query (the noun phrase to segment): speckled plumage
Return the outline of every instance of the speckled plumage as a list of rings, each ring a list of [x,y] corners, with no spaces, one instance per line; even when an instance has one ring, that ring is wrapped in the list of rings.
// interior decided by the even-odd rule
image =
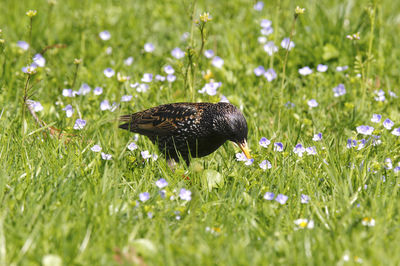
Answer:
[[[229,103],[172,103],[151,108],[134,114],[121,116],[120,121],[125,123],[119,126],[120,128],[129,130],[149,137],[153,143],[157,143],[160,150],[170,159],[179,160],[179,153],[189,165],[189,157],[200,157],[205,156],[213,152],[228,140],[235,142],[241,147],[245,147],[245,153],[249,156],[247,148],[247,123],[242,113],[233,105]]]

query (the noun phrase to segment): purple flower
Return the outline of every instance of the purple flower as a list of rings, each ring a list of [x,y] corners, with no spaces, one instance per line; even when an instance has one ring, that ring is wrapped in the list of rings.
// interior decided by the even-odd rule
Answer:
[[[267,42],[267,38],[264,36],[259,36],[257,39],[260,44],[265,44]]]
[[[70,104],[68,105],[64,108],[63,109],[66,113],[66,117],[71,117],[74,111],[71,105]]]
[[[223,84],[220,82],[208,82],[210,83],[206,83],[204,87],[200,90],[197,92],[204,94],[202,93],[206,93],[211,96],[212,96],[216,95],[217,91],[217,89]]]
[[[36,71],[37,65],[33,63],[32,65],[24,67],[21,68],[23,69],[21,69],[23,73],[26,73],[31,75],[36,73]]]
[[[334,97],[338,97],[343,95],[346,94],[346,90],[344,84],[340,84],[336,87],[335,87],[332,89],[334,93]]]
[[[166,78],[163,76],[157,74],[155,77],[156,80],[161,82],[165,81]]]
[[[307,154],[310,155],[316,155],[317,153],[316,148],[314,147],[307,147],[306,150]]]
[[[133,142],[132,142],[126,147],[131,151],[135,150],[139,147]]]
[[[273,168],[272,167],[272,164],[267,160],[263,160],[259,165],[260,168],[264,170],[269,169]]]
[[[121,102],[127,102],[131,101],[133,96],[131,95],[123,95],[121,98]]]
[[[284,148],[283,143],[279,142],[275,142],[274,145],[274,150],[279,152],[283,152]]]
[[[144,92],[148,91],[149,87],[149,85],[147,84],[139,84],[137,88],[136,87],[136,91],[140,93],[140,92]]]
[[[93,91],[94,94],[97,95],[101,95],[103,92],[103,88],[99,87],[95,87]]]
[[[400,171],[400,166],[398,166],[393,169],[394,173],[396,173]]]
[[[392,121],[388,118],[383,122],[383,125],[386,129],[391,130],[394,125],[394,122]]]
[[[266,43],[263,48],[264,48],[264,51],[268,53],[268,55],[272,56],[273,54],[274,53],[278,51],[278,47],[275,45],[273,41],[270,41]]]
[[[391,133],[396,136],[400,136],[400,127],[395,129],[391,132]]]
[[[322,133],[317,133],[319,134],[314,134],[313,139],[311,140],[316,141],[321,141],[322,139]]]
[[[99,35],[100,39],[104,41],[106,41],[110,39],[111,37],[111,33],[110,35],[109,31],[106,30],[99,33]]]
[[[307,195],[303,194],[301,194],[301,203],[303,204],[305,204],[309,203],[310,199],[311,198]]]
[[[375,90],[374,92],[376,95],[376,97],[374,97],[375,101],[382,102],[384,102],[386,98],[385,97],[385,93],[382,89],[378,91]]]
[[[168,82],[172,83],[173,82],[176,80],[176,76],[171,74],[166,76],[168,77],[166,78]]]
[[[142,78],[141,80],[142,82],[146,82],[147,83],[152,81],[153,75],[154,74],[148,73],[144,73]]]
[[[220,102],[224,102],[229,103],[230,102],[227,98],[226,96],[222,95],[221,96]]]
[[[147,192],[144,192],[139,194],[139,199],[141,202],[145,202],[145,201],[149,200],[150,196],[151,195]]]
[[[73,90],[71,89],[63,89],[62,95],[65,97],[74,97]]]
[[[91,88],[88,84],[84,83],[83,83],[80,88],[78,92],[79,92],[79,95],[85,95],[89,93],[90,93],[91,89]]]
[[[36,54],[33,58],[33,62],[36,66],[40,67],[44,67],[46,62],[45,58],[40,54]]]
[[[153,52],[155,48],[153,44],[151,43],[146,43],[144,46],[145,53],[146,52],[151,53]]]
[[[245,162],[245,165],[249,166],[253,164],[254,160],[252,157],[251,159],[247,159]]]
[[[239,153],[236,153],[236,160],[239,161],[247,161],[247,158],[243,152]]]
[[[394,98],[398,98],[398,97],[395,92],[394,92],[390,90],[388,92],[390,97]]]
[[[328,68],[328,66],[327,65],[319,64],[317,67],[317,71],[320,72],[326,72]]]
[[[270,82],[275,79],[276,79],[277,75],[275,71],[273,71],[275,70],[271,68],[269,69],[264,73],[264,77],[266,78],[268,82]]]
[[[43,107],[40,102],[35,101],[31,100],[27,100],[29,101],[27,102],[33,110],[34,112],[38,112],[43,110]]]
[[[358,146],[357,150],[360,150],[364,148],[367,142],[365,139],[363,139],[358,142]]]
[[[27,50],[29,49],[29,44],[27,42],[23,41],[18,41],[17,44],[17,46],[21,48],[21,49],[26,51]]]
[[[318,102],[314,99],[312,99],[307,102],[309,107],[312,108],[317,107],[318,106]]]
[[[164,67],[164,71],[167,75],[172,74],[174,74],[175,71],[172,66],[168,65]]]
[[[264,5],[265,4],[261,1],[259,1],[254,5],[254,9],[257,11],[261,11],[263,9]]]
[[[273,192],[266,192],[264,196],[264,199],[267,200],[273,200],[275,196]]]
[[[371,117],[371,122],[375,123],[379,123],[381,120],[382,116],[378,114],[373,114],[372,119]]]
[[[268,36],[269,35],[273,33],[273,28],[271,27],[266,27],[264,28],[263,28],[260,30],[262,35]]]
[[[99,152],[103,149],[98,145],[97,144],[93,146],[92,145],[91,150],[94,152]]]
[[[109,78],[110,78],[115,75],[115,71],[111,68],[106,68],[103,72],[106,77]]]
[[[293,152],[299,156],[300,157],[302,157],[304,152],[307,150],[303,147],[303,145],[299,143],[300,144],[298,144],[293,148]]]
[[[179,196],[182,200],[189,201],[191,200],[191,191],[189,190],[187,190],[183,188],[180,191]]]
[[[262,28],[267,28],[271,26],[272,24],[272,22],[270,20],[266,19],[262,19],[260,25]]]
[[[254,72],[256,76],[260,76],[264,74],[265,72],[265,70],[263,66],[258,66],[258,67],[254,69]]]
[[[141,154],[142,158],[146,160],[152,157],[148,150],[144,150],[146,151],[142,151]]]
[[[278,202],[283,205],[284,204],[285,204],[288,198],[289,197],[283,194],[278,194],[275,200]]]
[[[262,137],[259,142],[259,145],[265,148],[267,148],[270,143],[270,140],[266,139],[268,138]]]
[[[111,160],[112,159],[112,155],[111,154],[107,154],[103,152],[101,152],[101,156],[103,160]]]
[[[357,145],[357,141],[355,140],[349,139],[348,138],[346,147],[350,149],[350,148],[358,146]]]
[[[167,186],[168,184],[168,183],[164,178],[160,178],[162,179],[157,180],[155,184],[156,184],[157,187],[161,189]]]
[[[360,125],[362,126],[358,126],[356,129],[359,134],[366,135],[371,135],[374,130],[374,128],[370,126],[364,125]]]
[[[212,65],[217,68],[222,68],[223,64],[224,64],[224,60],[221,58],[217,56],[215,56],[212,60]]]
[[[133,57],[129,57],[125,59],[124,62],[125,65],[130,66],[133,62],[134,61]]]
[[[348,66],[337,66],[336,69],[336,71],[340,72],[348,69]]]
[[[290,50],[295,47],[295,45],[293,41],[292,40],[291,42],[289,38],[284,38],[281,43],[281,46],[282,48]],[[288,42],[290,41],[290,43]]]
[[[86,121],[82,119],[76,119],[75,123],[73,127],[74,128],[72,129],[79,130],[83,129],[86,125]]]
[[[178,48],[174,48],[171,52],[171,55],[177,59],[180,59],[184,57],[185,55],[185,54],[181,49],[177,47]]]
[[[111,110],[111,106],[108,100],[103,100],[100,104],[100,109],[103,111],[107,110]]]
[[[204,53],[205,57],[210,59],[211,58],[215,56],[213,55],[215,55],[213,50],[206,50]]]
[[[304,76],[308,75],[313,73],[313,70],[307,66],[306,66],[302,68],[301,68],[298,70],[299,74],[303,75]]]

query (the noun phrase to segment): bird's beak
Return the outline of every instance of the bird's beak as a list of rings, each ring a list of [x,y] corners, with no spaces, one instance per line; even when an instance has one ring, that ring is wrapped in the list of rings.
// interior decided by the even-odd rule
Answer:
[[[247,158],[247,159],[251,159],[250,153],[247,143],[246,139],[243,143],[237,143],[237,144],[243,152]]]

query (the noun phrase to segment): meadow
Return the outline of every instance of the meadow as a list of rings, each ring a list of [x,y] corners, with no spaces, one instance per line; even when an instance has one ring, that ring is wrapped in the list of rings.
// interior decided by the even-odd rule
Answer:
[[[0,6],[0,246],[0,265],[349,265],[400,265],[400,219],[400,102],[399,77],[400,51],[396,44],[400,42],[400,2],[387,0],[379,1],[288,1],[225,1],[193,0],[139,1],[118,0],[86,1],[24,0],[3,2]],[[249,129],[248,142],[253,159],[247,160],[237,147],[228,142],[208,157],[193,159],[189,167],[180,162],[174,171],[169,168],[164,157],[147,138],[118,128],[117,116],[132,113],[162,104],[182,101],[197,102],[228,101],[240,108],[246,117]]]

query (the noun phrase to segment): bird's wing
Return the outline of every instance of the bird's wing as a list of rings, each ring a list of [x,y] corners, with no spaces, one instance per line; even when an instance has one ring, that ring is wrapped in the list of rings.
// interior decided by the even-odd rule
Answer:
[[[173,134],[176,130],[185,125],[190,119],[194,119],[198,113],[198,107],[190,105],[178,104],[170,104],[166,105],[163,105],[130,115],[125,115],[120,117],[120,122],[128,122],[119,126],[122,128],[141,134],[149,136],[164,136]]]

